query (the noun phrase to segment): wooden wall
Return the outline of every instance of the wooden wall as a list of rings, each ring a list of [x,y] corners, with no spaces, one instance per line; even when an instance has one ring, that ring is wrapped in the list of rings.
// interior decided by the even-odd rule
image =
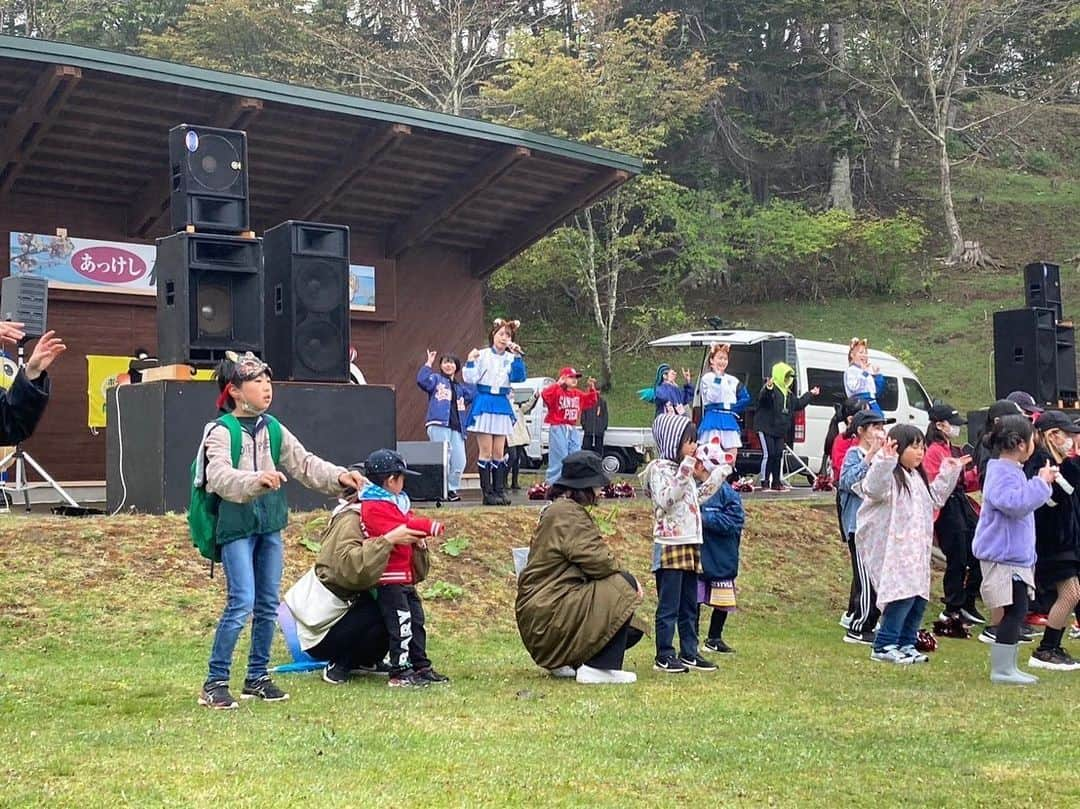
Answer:
[[[464,253],[432,249],[406,253],[397,261],[382,259],[376,241],[353,236],[352,262],[376,266],[376,312],[353,312],[351,320],[351,343],[358,349],[357,363],[370,383],[393,385],[397,390],[398,440],[420,440],[425,437],[424,420],[427,398],[415,385],[415,375],[428,347],[465,356],[471,347],[483,347],[487,332],[483,321],[482,283],[471,276]],[[54,478],[63,481],[103,480],[105,476],[105,432],[93,436],[87,426],[87,354],[127,355],[140,346],[156,352],[156,300],[150,297],[109,293],[50,290],[49,324],[65,341],[69,350],[53,365],[53,398],[35,435],[24,446]],[[71,237],[126,241],[122,207],[44,204],[39,197],[21,202],[13,196],[0,213],[0,235],[5,245],[0,262],[0,274],[7,276],[9,231],[25,231],[49,234],[64,226]],[[303,425],[290,425],[301,437]]]

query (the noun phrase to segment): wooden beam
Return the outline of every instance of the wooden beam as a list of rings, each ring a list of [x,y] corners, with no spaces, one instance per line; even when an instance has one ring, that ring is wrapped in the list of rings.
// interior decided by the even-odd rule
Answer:
[[[141,189],[128,209],[127,235],[131,237],[146,238],[153,233],[159,222],[168,213],[171,197],[171,170],[168,153],[167,140],[162,138],[161,166]],[[201,125],[238,130],[245,130],[263,109],[264,103],[261,99],[238,96],[228,96],[207,120],[197,122]]]
[[[486,247],[472,254],[470,265],[474,277],[483,278],[554,229],[576,211],[586,208],[610,189],[627,181],[630,177],[629,173],[623,170],[606,169],[573,189],[535,214],[531,214],[510,239],[497,238]]]
[[[8,119],[0,136],[0,198],[7,195],[15,180],[25,167],[26,161],[54,123],[67,98],[79,83],[83,72],[77,67],[65,65],[48,65],[39,76],[33,87],[16,110]]]
[[[347,150],[340,155],[335,169],[317,179],[300,194],[280,209],[271,221],[278,222],[291,219],[302,220],[314,219],[346,191],[353,180],[395,150],[412,131],[410,127],[402,124],[392,124],[365,135],[353,141]]]
[[[529,149],[519,146],[502,149],[476,163],[466,172],[452,181],[443,193],[425,203],[406,221],[394,227],[387,238],[385,255],[395,259],[409,248],[424,241],[430,233],[510,171],[515,165],[532,156]]]

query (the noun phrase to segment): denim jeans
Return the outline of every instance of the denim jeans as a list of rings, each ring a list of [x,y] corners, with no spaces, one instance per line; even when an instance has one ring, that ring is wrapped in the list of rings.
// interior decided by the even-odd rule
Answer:
[[[874,651],[880,651],[891,644],[899,647],[914,646],[928,601],[919,596],[913,596],[908,598],[888,603],[884,608],[874,644]]]
[[[461,477],[466,464],[466,452],[463,434],[448,427],[429,425],[426,430],[430,441],[440,441],[449,444],[449,459],[448,486],[451,491],[459,491],[461,483]]]
[[[254,614],[246,680],[253,681],[267,674],[271,645],[275,629],[283,562],[283,544],[280,531],[238,539],[221,546],[221,559],[227,582],[227,602],[215,633],[209,664],[208,682],[228,681],[232,658],[239,636],[249,617]]]
[[[698,652],[698,630],[699,608],[697,599],[698,587],[698,575],[694,572],[663,568],[655,570],[658,598],[655,627],[657,659],[674,656],[674,635],[677,624],[679,635],[681,657],[694,658]]]
[[[550,485],[561,477],[563,459],[568,455],[581,449],[582,439],[582,432],[580,428],[568,425],[551,425],[549,429],[549,440],[548,467],[546,479],[546,483]]]

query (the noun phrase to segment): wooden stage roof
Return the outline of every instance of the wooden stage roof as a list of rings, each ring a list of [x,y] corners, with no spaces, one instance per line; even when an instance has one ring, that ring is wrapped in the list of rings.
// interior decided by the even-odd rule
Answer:
[[[118,232],[133,240],[149,240],[167,234],[169,194],[167,130],[180,122],[248,131],[251,226],[258,233],[288,218],[348,224],[355,234],[377,239],[386,257],[395,258],[411,248],[438,246],[467,252],[473,276],[485,276],[573,214],[640,171],[642,162],[626,155],[503,126],[330,92],[111,52],[28,38],[0,36],[0,210],[17,200],[50,210],[54,201],[120,206]]]

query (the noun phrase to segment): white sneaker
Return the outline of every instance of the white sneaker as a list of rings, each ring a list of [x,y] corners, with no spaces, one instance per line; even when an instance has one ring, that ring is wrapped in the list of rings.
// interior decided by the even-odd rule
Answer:
[[[884,662],[902,665],[910,665],[914,661],[903,652],[896,645],[890,645],[885,647],[880,651],[873,650],[870,655],[871,659],[880,662]]]
[[[912,664],[928,663],[930,660],[929,656],[918,651],[915,646],[906,646],[900,647],[899,651],[907,656]]]
[[[841,618],[839,622],[840,626],[845,629],[849,629],[854,616],[849,613],[845,613]]]
[[[570,666],[563,666],[556,668],[547,670],[549,675],[556,678],[573,678],[577,675],[577,670]]]
[[[635,673],[621,670],[606,670],[594,668],[583,664],[577,671],[576,676],[577,683],[588,684],[627,684],[636,682],[637,678]]]

